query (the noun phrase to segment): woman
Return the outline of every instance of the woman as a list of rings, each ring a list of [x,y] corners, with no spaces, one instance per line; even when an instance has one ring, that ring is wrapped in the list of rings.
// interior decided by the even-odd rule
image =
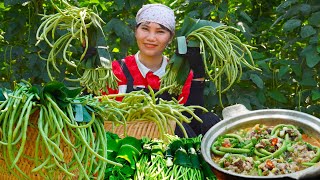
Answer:
[[[148,86],[151,86],[156,92],[160,87],[160,79],[164,76],[166,67],[168,63],[168,58],[163,55],[165,49],[174,38],[175,30],[175,18],[173,10],[166,6],[161,4],[149,4],[143,6],[138,12],[136,16],[136,22],[135,37],[139,50],[136,54],[128,56],[121,60],[113,61],[112,66],[114,73],[119,80],[118,85],[118,89],[108,89],[110,94],[123,93],[127,93],[135,90],[139,90],[143,89],[148,91]],[[204,72],[204,68],[200,53],[199,48],[188,48],[188,51],[185,57],[189,62],[192,68],[182,89],[182,93],[177,98],[182,104],[191,105],[199,105],[203,106]],[[205,115],[200,112],[195,113],[204,121],[201,125],[196,119],[189,124],[183,124],[190,138],[204,133],[213,125],[219,121],[218,117],[211,113]],[[173,96],[168,93],[163,93],[161,96],[162,99],[171,100]],[[178,126],[175,132],[178,136],[183,137],[181,131]]]
[[[160,86],[160,80],[164,75],[166,66],[168,63],[168,59],[162,53],[172,40],[175,32],[175,20],[173,11],[169,8],[161,4],[150,4],[148,5],[144,5],[138,12],[136,16],[136,24],[135,34],[136,40],[139,50],[135,55],[128,56],[120,61],[113,62],[113,71],[116,76],[120,80],[118,90],[109,90],[110,93],[121,93],[130,92],[134,90],[146,89],[149,84],[154,90],[159,90]],[[183,89],[181,94],[178,98],[183,104],[187,101],[191,84],[192,74],[190,74]],[[160,97],[168,100],[172,98],[167,94]]]

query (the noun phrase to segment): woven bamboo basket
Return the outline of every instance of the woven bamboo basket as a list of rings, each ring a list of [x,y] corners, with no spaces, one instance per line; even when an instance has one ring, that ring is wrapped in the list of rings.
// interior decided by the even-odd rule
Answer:
[[[131,121],[127,122],[126,127],[122,124],[118,124],[112,121],[105,121],[104,124],[105,130],[116,134],[121,138],[123,138],[126,136],[131,136],[140,139],[143,137],[147,137],[153,139],[157,139],[161,138],[161,134],[156,123],[152,121],[148,120],[134,120],[136,121]],[[176,126],[176,122],[172,120],[169,120],[167,124],[166,132],[163,133],[174,135],[174,130]],[[125,135],[125,131],[126,129],[126,133]]]
[[[31,115],[29,119],[29,123],[27,131],[27,141],[24,150],[23,154],[17,163],[18,167],[29,177],[29,179],[35,180],[50,179],[69,179],[66,175],[60,171],[54,172],[46,175],[46,171],[41,171],[48,177],[44,177],[39,173],[35,173],[31,172],[36,166],[33,160],[32,160],[35,156],[35,143],[38,135],[37,120],[39,116],[39,112],[36,112]],[[10,173],[10,172],[3,157],[3,150],[0,153],[0,180],[19,180],[24,179],[20,173],[14,168],[14,173]],[[73,154],[71,150],[68,146],[61,142],[60,148],[64,154],[64,159],[67,163],[71,161]],[[73,179],[77,179],[77,175],[80,170],[75,170],[71,172],[76,175]],[[39,151],[39,159],[42,159],[42,155]]]

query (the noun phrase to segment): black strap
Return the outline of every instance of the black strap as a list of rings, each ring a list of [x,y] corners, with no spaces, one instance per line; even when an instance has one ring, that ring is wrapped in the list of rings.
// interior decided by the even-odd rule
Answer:
[[[143,90],[148,93],[149,93],[149,89],[147,88],[138,88],[140,87],[134,88],[133,83],[133,78],[127,66],[123,60],[118,60],[118,62],[120,65],[127,79],[127,88],[126,93],[128,93],[132,91],[136,91]],[[178,96],[173,96],[167,92],[163,92],[163,94],[160,94],[159,97],[165,100],[172,100],[172,97],[178,98]],[[157,90],[155,90],[153,91],[157,92]]]
[[[127,66],[123,60],[118,60],[118,62],[120,65],[124,73],[126,78],[127,78],[127,88],[126,93],[128,93],[134,90],[133,85],[133,78]]]

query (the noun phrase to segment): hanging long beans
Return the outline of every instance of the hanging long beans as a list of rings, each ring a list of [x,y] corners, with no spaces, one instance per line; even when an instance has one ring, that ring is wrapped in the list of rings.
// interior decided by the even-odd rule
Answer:
[[[43,15],[41,24],[38,28],[36,35],[37,41],[36,45],[43,41],[44,41],[49,45],[51,49],[47,57],[47,58],[40,56],[43,59],[47,61],[47,72],[50,79],[54,80],[51,71],[51,66],[55,71],[60,72],[58,65],[61,64],[59,57],[61,56],[63,60],[67,65],[77,69],[80,77],[75,79],[66,78],[66,80],[80,82],[80,85],[86,87],[89,93],[94,93],[100,95],[102,91],[107,91],[107,85],[111,88],[115,89],[117,85],[116,78],[111,69],[111,64],[110,55],[108,51],[104,40],[105,36],[101,26],[104,22],[94,10],[87,7],[83,7],[79,8],[71,5],[66,1],[62,0],[64,8],[60,8],[52,2],[52,4],[58,12],[54,14]],[[94,59],[84,59],[84,58],[90,45],[97,48],[98,54]],[[72,47],[76,47],[78,44],[83,50],[80,58],[74,57],[70,49]],[[58,37],[57,30],[61,31],[62,35]],[[97,41],[94,45],[90,44],[93,41]],[[95,29],[95,32],[90,30]]]
[[[94,24],[98,27],[101,27],[102,19],[94,12],[88,8],[78,8],[74,6],[69,5],[66,1],[61,1],[67,6],[65,9],[61,9],[52,3],[54,7],[58,10],[58,13],[46,15],[43,15],[42,22],[37,31],[36,35],[37,41],[36,45],[38,45],[41,41],[45,41],[51,48],[48,58],[44,59],[48,61],[47,65],[48,73],[50,78],[53,79],[50,72],[50,62],[56,71],[61,72],[57,67],[58,62],[56,58],[59,53],[62,53],[63,60],[70,66],[77,67],[76,62],[69,60],[67,51],[73,40],[79,40],[81,43],[84,42],[88,45],[88,37],[87,30],[90,26]],[[56,29],[62,30],[66,30],[66,33],[56,39],[57,34],[56,33]],[[80,59],[83,59],[84,56],[88,47],[86,47]],[[47,36],[51,33],[50,37]]]
[[[188,29],[188,32],[181,33],[181,36],[185,36],[187,41],[191,44],[190,47],[199,47],[202,57],[206,74],[206,78],[214,83],[215,85],[221,101],[221,94],[228,90],[237,81],[239,81],[242,75],[242,67],[243,65],[251,69],[258,70],[254,65],[250,50],[251,46],[245,44],[235,35],[228,30],[240,31],[233,27],[202,20],[198,21],[188,19],[185,19],[185,25],[180,29]],[[172,60],[169,64],[165,75],[161,81],[161,87],[165,87],[174,84],[173,88],[169,89],[169,93],[178,94],[182,88],[186,78],[185,74],[189,74],[190,67],[186,66],[185,63],[189,63],[183,58],[175,54],[172,58]],[[245,57],[247,54],[249,61]]]
[[[215,28],[211,26],[205,26],[198,29],[194,31],[188,35],[188,39],[196,38],[200,43],[200,48],[204,63],[206,73],[210,80],[214,82],[219,92],[222,93],[229,89],[233,83],[240,79],[242,72],[242,64],[252,69],[259,69],[251,65],[254,64],[249,48],[250,46],[243,43],[241,41],[238,37],[231,33],[226,30],[230,30],[229,29],[238,31],[238,29],[228,26],[223,25]],[[246,53],[249,57],[251,64],[248,63],[244,56]],[[227,80],[225,88],[223,85],[223,79]]]

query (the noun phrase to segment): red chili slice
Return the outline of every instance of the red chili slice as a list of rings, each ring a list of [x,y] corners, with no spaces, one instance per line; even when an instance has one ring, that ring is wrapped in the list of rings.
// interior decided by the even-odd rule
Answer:
[[[226,141],[222,143],[222,146],[225,147],[231,147],[231,143],[227,141]]]
[[[274,147],[278,142],[278,138],[274,138],[271,140],[271,143]]]
[[[273,169],[275,167],[273,163],[269,158],[267,161],[266,159],[266,167],[269,169]]]

